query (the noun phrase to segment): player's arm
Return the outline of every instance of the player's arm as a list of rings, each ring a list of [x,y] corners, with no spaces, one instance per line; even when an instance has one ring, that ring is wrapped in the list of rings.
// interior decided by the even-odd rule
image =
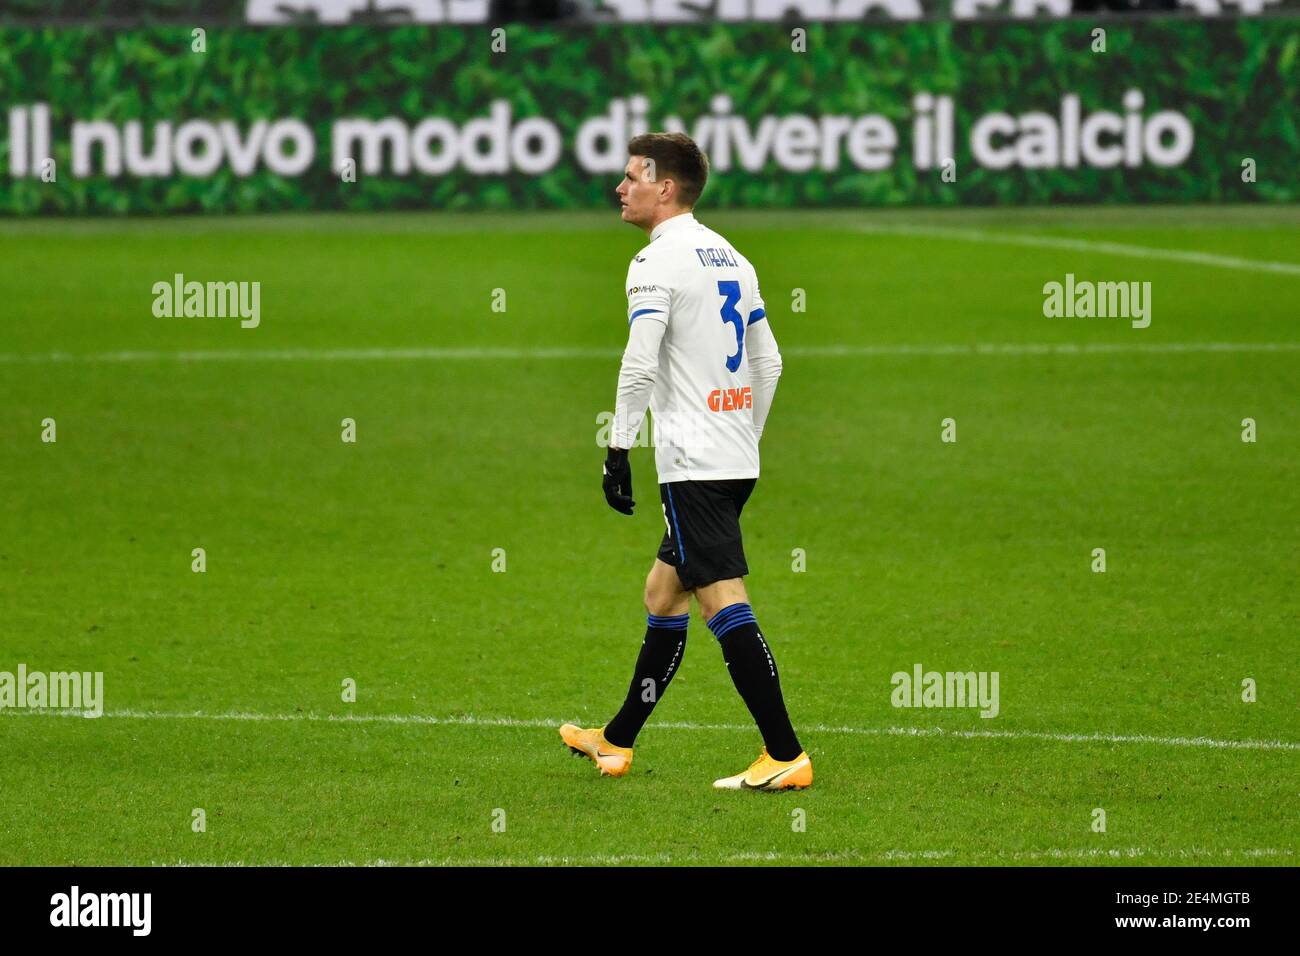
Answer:
[[[644,419],[657,377],[660,346],[666,330],[666,322],[646,315],[632,320],[627,344],[622,358],[617,387],[614,425],[610,444],[617,449],[628,449],[634,444]]]
[[[755,281],[755,291],[753,305],[747,320],[745,340],[751,382],[753,422],[756,435],[760,439],[772,404],[778,380],[782,370],[782,360],[776,340],[766,316],[764,304]]]
[[[607,501],[616,510],[631,515],[635,503],[632,497],[631,474],[627,451],[634,445],[645,416],[657,377],[660,347],[667,327],[670,299],[668,283],[643,260],[639,263],[635,260],[629,269],[627,282],[629,334],[620,369],[616,397],[614,421],[604,471],[603,485]]]

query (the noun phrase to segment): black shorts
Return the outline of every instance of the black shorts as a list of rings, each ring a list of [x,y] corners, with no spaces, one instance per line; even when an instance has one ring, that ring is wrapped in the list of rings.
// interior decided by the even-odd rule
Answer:
[[[706,481],[682,481],[659,484],[667,531],[658,552],[658,559],[675,567],[684,589],[691,590],[717,581],[746,576],[748,569],[743,549],[739,517],[756,484],[756,478]]]

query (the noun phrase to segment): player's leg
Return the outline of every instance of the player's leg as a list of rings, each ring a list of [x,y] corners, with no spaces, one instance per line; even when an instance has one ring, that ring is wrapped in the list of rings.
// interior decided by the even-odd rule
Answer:
[[[696,589],[695,593],[699,603],[701,616],[707,621],[723,609],[735,603],[750,603],[744,584],[744,578],[738,577],[711,583]]]
[[[695,589],[702,615],[718,641],[732,681],[751,713],[762,735],[768,754],[778,762],[796,761],[803,752],[787,713],[775,660],[753,612],[741,577],[715,582]]]
[[[624,703],[619,711],[604,729],[606,739],[615,746],[630,748],[679,667],[685,647],[689,617],[690,592],[683,588],[675,568],[657,557],[646,579],[644,596],[647,613],[647,628]]]
[[[689,612],[690,593],[685,589],[673,563],[679,560],[671,524],[661,544],[659,555],[646,580],[645,594],[647,629],[624,704],[617,715],[604,728],[586,729],[567,723],[560,728],[561,737],[574,753],[591,757],[603,775],[622,776],[629,769],[633,755],[632,744],[679,666],[684,649]],[[668,501],[665,487],[660,486],[667,514]]]
[[[774,656],[757,622],[742,579],[748,573],[738,517],[754,488],[754,480],[709,482],[701,491],[707,504],[695,509],[712,515],[709,523],[715,537],[709,548],[697,547],[696,579],[686,581],[694,585],[701,612],[718,641],[733,682],[757,724],[766,746],[763,754],[745,773],[715,781],[715,787],[726,789],[752,788],[769,790],[804,787],[812,783],[812,767],[797,738],[786,709]]]
[[[689,613],[691,592],[685,589],[675,567],[657,557],[646,578],[644,596],[644,602],[648,614],[659,616],[678,616]]]

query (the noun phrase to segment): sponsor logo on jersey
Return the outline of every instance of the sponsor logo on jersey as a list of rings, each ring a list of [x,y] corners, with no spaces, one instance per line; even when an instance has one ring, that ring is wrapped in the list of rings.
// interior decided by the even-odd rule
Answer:
[[[627,295],[629,296],[640,293],[655,293],[659,291],[659,286],[651,284],[651,285],[634,286],[627,290]]]
[[[752,394],[751,387],[746,386],[739,388],[713,389],[708,395],[707,400],[708,407],[712,412],[752,409]]]

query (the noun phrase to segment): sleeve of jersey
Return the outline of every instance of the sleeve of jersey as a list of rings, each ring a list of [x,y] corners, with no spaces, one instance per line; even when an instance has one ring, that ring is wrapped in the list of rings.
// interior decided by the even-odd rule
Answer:
[[[761,439],[765,423],[772,404],[778,380],[782,370],[782,360],[777,343],[766,316],[764,305],[756,285],[753,309],[748,317],[745,340],[751,383],[753,406],[752,413],[756,436]]]
[[[610,440],[615,448],[631,448],[642,425],[658,373],[659,351],[669,318],[670,290],[666,279],[657,274],[648,262],[639,263],[634,261],[629,269],[627,282],[629,335],[620,370],[616,399],[615,418]]]
[[[644,257],[638,255],[639,262],[634,259],[629,267],[626,286],[628,302],[628,320],[630,327],[639,321],[645,320],[666,324],[668,320],[671,295],[671,284],[666,271]]]
[[[633,447],[644,419],[657,376],[660,346],[667,327],[665,322],[636,320],[632,323],[626,348],[622,360],[618,382],[614,423],[610,440],[614,447],[625,449]]]

